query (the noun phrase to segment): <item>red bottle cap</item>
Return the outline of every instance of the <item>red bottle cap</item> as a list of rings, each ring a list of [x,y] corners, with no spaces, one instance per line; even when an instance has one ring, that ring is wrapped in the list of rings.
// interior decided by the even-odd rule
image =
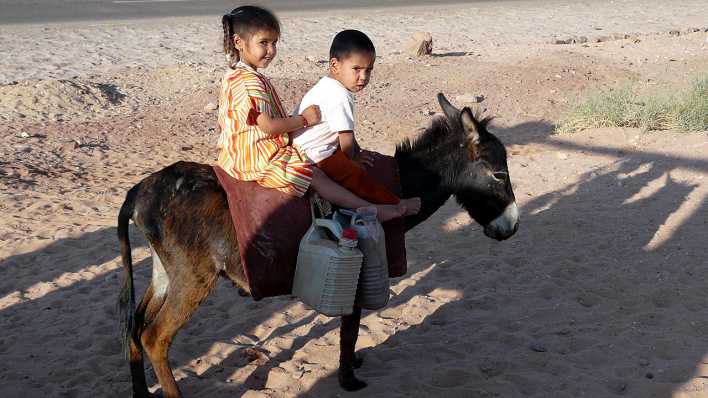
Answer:
[[[346,239],[355,240],[359,239],[358,238],[358,235],[356,230],[351,228],[347,228],[343,230],[342,237]]]

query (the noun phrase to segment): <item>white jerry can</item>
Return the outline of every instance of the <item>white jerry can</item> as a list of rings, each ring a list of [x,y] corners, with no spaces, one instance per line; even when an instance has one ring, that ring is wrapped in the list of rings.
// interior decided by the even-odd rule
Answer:
[[[372,310],[379,309],[387,305],[390,293],[390,283],[388,273],[388,265],[384,230],[377,218],[376,207],[364,207],[355,211],[340,209],[335,214],[335,219],[344,226],[356,229],[358,237],[358,246],[363,254],[364,258],[359,277],[359,281],[355,300],[355,304],[363,308]]]
[[[297,296],[306,304],[321,313],[330,316],[348,315],[352,313],[359,275],[361,269],[363,258],[362,252],[357,248],[357,239],[353,230],[344,230],[341,225],[332,220],[326,219],[313,219],[313,223],[304,236],[300,244],[293,286],[293,294]]]

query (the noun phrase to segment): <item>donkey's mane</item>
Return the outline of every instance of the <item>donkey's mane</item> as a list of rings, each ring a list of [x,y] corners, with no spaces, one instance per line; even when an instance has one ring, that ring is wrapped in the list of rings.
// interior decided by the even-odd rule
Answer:
[[[429,150],[443,146],[447,143],[458,143],[461,138],[463,138],[461,134],[449,134],[453,129],[447,117],[440,115],[436,115],[432,120],[429,126],[417,137],[413,139],[406,138],[396,146],[396,153],[404,155],[408,155],[421,150]],[[478,113],[474,112],[474,119],[477,120],[477,126],[480,132],[487,132],[487,127],[494,117],[488,116],[480,119]],[[462,132],[461,128],[457,131]]]

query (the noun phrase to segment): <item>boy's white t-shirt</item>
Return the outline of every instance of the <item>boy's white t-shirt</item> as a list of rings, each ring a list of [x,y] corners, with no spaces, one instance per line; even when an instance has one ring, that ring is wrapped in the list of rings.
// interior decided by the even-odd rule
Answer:
[[[313,126],[307,127],[304,132],[293,140],[293,144],[306,154],[309,159],[314,163],[320,162],[333,154],[338,145],[338,131],[354,130],[354,120],[353,113],[354,101],[352,93],[348,90],[338,81],[329,77],[324,77],[308,91],[294,111],[294,115],[300,115],[305,108],[311,105],[318,105],[321,112],[321,122]]]

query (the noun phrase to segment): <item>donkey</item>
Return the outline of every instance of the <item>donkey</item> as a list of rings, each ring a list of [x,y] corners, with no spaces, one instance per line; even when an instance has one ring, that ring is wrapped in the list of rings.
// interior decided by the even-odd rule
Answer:
[[[119,299],[123,329],[123,344],[129,359],[134,397],[150,397],[144,371],[143,349],[150,360],[165,397],[173,398],[182,396],[168,363],[168,351],[174,336],[213,289],[219,275],[227,278],[248,293],[248,285],[240,259],[234,228],[229,212],[226,196],[210,166],[196,163],[178,162],[150,175],[129,190],[118,215],[118,235],[125,276]],[[405,218],[406,231],[425,220],[454,195],[458,202],[474,220],[484,227],[484,235],[497,240],[507,239],[517,231],[519,215],[508,171],[506,151],[502,143],[487,130],[488,118],[479,120],[468,107],[458,111],[441,93],[437,95],[445,117],[436,117],[420,137],[413,141],[407,140],[397,146],[395,157],[399,166],[403,197],[421,197],[422,207],[419,214]],[[352,314],[342,317],[340,333],[340,365],[338,373],[339,383],[345,390],[354,391],[365,387],[366,383],[357,378],[353,371],[363,363],[354,355],[361,315],[361,307],[355,307]],[[152,278],[136,310],[133,283],[131,249],[127,233],[131,219],[148,241],[152,251],[153,263]]]

